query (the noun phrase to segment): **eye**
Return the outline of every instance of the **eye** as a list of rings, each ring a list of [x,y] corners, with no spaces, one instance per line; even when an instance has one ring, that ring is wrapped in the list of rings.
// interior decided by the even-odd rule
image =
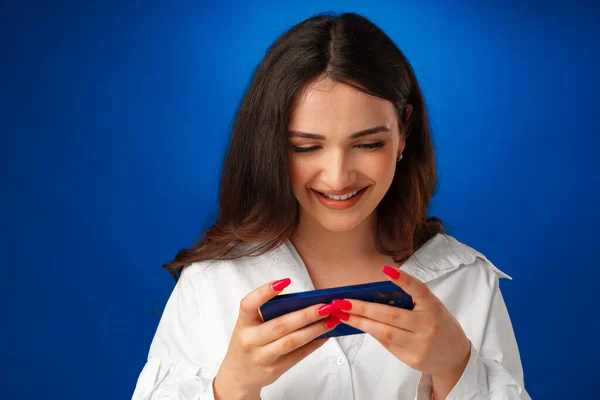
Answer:
[[[318,146],[302,147],[292,146],[292,150],[297,153],[303,153],[313,151],[318,149],[320,147]]]
[[[383,147],[385,143],[382,141],[380,141],[380,142],[364,144],[360,144],[356,146],[363,149],[375,149]]]

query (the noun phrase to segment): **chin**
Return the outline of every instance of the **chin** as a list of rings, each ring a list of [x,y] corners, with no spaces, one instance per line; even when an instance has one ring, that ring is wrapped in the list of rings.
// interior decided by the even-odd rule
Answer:
[[[361,217],[343,216],[337,217],[333,216],[321,217],[323,218],[316,217],[317,222],[325,229],[331,232],[338,232],[338,233],[351,231],[358,227],[367,217]]]

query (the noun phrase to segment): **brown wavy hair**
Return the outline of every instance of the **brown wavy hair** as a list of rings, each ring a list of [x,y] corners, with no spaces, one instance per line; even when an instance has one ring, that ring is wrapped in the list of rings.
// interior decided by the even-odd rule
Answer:
[[[219,212],[217,220],[190,248],[179,251],[174,260],[164,265],[177,281],[181,268],[199,261],[221,259],[227,260],[264,253],[278,246],[295,231],[299,218],[299,205],[293,194],[288,169],[287,153],[289,149],[287,128],[293,108],[309,83],[320,78],[327,78],[353,86],[366,93],[389,101],[395,106],[401,134],[407,135],[403,161],[398,162],[392,184],[377,208],[376,240],[378,252],[392,256],[397,263],[403,261],[433,236],[444,231],[441,219],[427,216],[428,206],[435,191],[437,182],[434,152],[424,98],[412,68],[404,54],[385,33],[365,17],[354,13],[333,14],[326,13],[314,16],[292,27],[273,43],[256,69],[237,111],[222,171],[219,192]],[[413,107],[410,116],[407,110],[408,103]]]

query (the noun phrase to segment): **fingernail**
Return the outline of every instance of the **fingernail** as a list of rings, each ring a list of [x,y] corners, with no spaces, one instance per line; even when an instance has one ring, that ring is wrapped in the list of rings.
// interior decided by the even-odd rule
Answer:
[[[287,287],[291,282],[291,280],[290,278],[286,278],[277,281],[272,284],[272,289],[275,291],[280,291]]]
[[[345,312],[341,311],[336,311],[332,313],[333,316],[339,319],[344,321],[348,321],[349,319],[349,314]]]
[[[336,308],[340,310],[350,310],[352,307],[352,303],[348,302],[350,301],[342,300],[333,300],[332,305]]]
[[[335,311],[337,311],[337,307],[336,309],[332,304],[326,304],[322,306],[317,311],[319,315],[324,316],[330,314]]]
[[[385,266],[382,268],[382,272],[389,276],[392,279],[397,279],[400,277],[400,273],[398,269],[389,266]]]
[[[341,322],[338,318],[334,317],[329,317],[325,322],[326,327],[329,328],[335,327],[337,325]]]

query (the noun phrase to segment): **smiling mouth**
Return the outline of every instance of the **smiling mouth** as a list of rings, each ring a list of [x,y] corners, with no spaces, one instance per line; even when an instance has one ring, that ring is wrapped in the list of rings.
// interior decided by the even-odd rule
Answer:
[[[313,189],[316,193],[325,198],[331,200],[342,201],[350,199],[361,193],[366,189],[368,188],[368,186],[356,191],[343,195],[329,195],[318,191]]]

